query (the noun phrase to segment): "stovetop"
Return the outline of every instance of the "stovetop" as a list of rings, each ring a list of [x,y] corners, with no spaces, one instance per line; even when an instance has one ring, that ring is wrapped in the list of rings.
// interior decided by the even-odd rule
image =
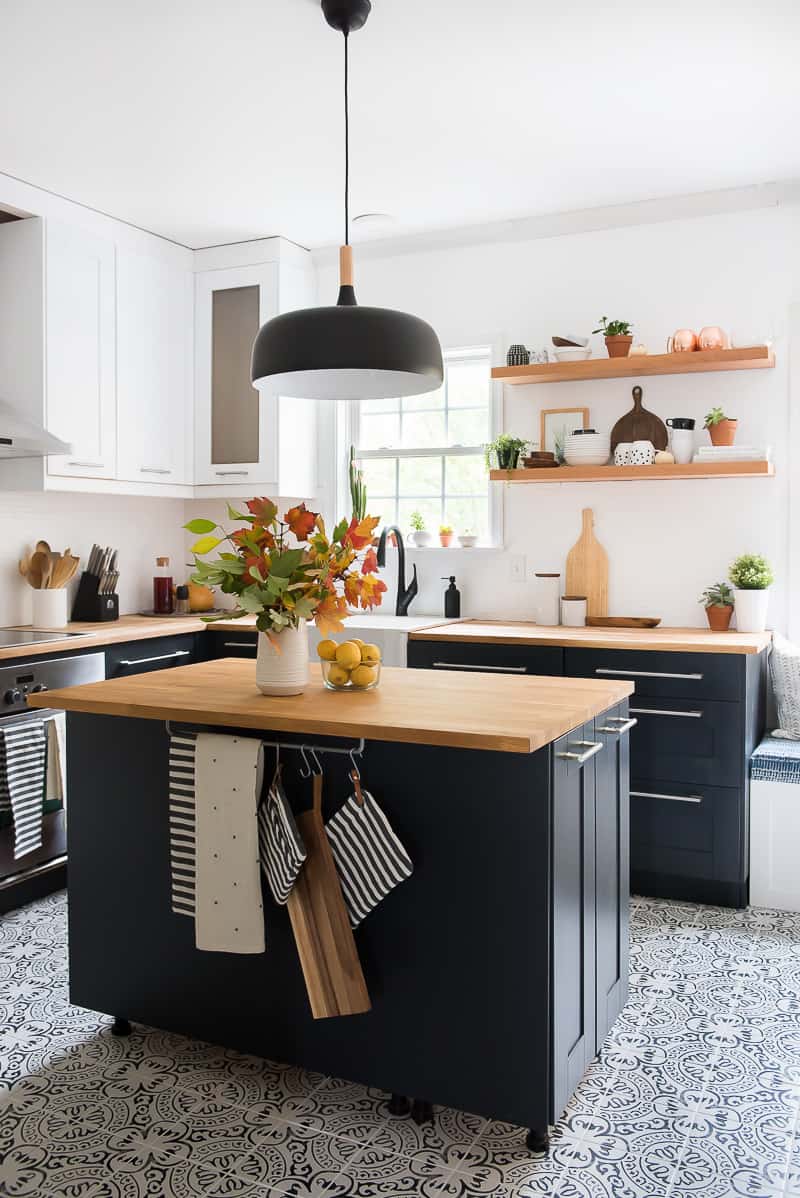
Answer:
[[[76,638],[80,638],[90,634],[82,632],[53,632],[12,628],[0,628],[0,647],[4,648],[27,647],[33,645]]]

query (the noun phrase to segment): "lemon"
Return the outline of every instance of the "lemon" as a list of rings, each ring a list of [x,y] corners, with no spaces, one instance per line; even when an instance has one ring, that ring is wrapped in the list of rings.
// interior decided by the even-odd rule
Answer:
[[[365,644],[361,649],[361,662],[368,666],[375,666],[381,659],[381,653],[379,647],[374,644]]]
[[[337,647],[336,643],[330,639],[326,639],[319,642],[317,648],[317,652],[320,659],[328,661],[332,661],[335,659]]]
[[[361,688],[365,688],[375,682],[376,678],[376,670],[367,665],[359,665],[351,672],[350,679],[354,687]]]
[[[351,641],[348,641],[341,644],[336,648],[335,655],[336,662],[347,669],[351,669],[360,664],[361,660],[361,651],[358,646]]]
[[[350,638],[350,642],[358,646],[360,650],[363,649],[365,643],[362,639],[358,638]]]
[[[335,686],[345,686],[350,679],[349,671],[340,665],[334,663],[329,668],[327,672],[327,677],[330,683]]]

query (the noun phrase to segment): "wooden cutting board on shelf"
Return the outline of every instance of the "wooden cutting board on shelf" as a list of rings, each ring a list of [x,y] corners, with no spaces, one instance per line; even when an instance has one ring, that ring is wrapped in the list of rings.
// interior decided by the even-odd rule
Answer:
[[[631,411],[617,421],[611,431],[611,453],[613,454],[618,444],[633,442],[638,440],[651,441],[657,451],[666,449],[668,442],[667,428],[659,417],[642,407],[643,392],[641,386],[635,385],[632,390],[634,405]]]
[[[324,827],[322,815],[322,776],[315,773],[313,781],[313,809],[297,816],[297,824],[307,852],[307,857],[288,899],[287,906],[313,1016],[317,1019],[368,1012],[371,1004],[332,852]]]
[[[596,539],[594,532],[594,518],[592,509],[583,509],[583,526],[581,536],[568,554],[566,566],[566,594],[573,596],[587,596],[587,617],[605,617],[608,613],[608,560],[606,552]]]

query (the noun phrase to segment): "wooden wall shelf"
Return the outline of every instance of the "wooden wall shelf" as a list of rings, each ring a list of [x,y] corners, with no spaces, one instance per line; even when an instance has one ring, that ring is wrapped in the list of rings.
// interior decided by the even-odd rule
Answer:
[[[738,370],[768,369],[776,366],[774,353],[768,346],[639,356],[623,358],[596,358],[575,362],[554,362],[524,366],[492,368],[492,378],[513,385],[522,385],[552,382],[583,381],[603,379]]]
[[[512,483],[559,483],[582,482],[639,481],[674,479],[719,478],[765,478],[774,476],[774,465],[765,461],[730,461],[713,463],[668,464],[645,466],[563,466],[552,468],[522,468],[512,471],[492,470],[489,477],[492,481]]]

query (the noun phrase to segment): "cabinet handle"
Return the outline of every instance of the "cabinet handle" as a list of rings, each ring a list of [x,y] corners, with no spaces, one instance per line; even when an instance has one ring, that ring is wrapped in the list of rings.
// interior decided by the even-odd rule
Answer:
[[[640,797],[696,804],[702,803],[704,797],[695,795],[683,796],[652,792],[648,792],[630,791],[630,797]]]
[[[683,718],[703,718],[703,711],[691,710],[683,711],[677,710],[646,708],[647,709],[629,708],[630,712],[639,715],[654,715]]]
[[[432,668],[441,668],[451,670],[460,670],[476,672],[484,672],[515,673],[522,674],[526,673],[526,666],[520,666],[477,665],[437,661],[432,663]]]
[[[68,466],[77,468],[98,469],[102,469],[104,465],[103,463],[80,461],[69,461]]]
[[[252,642],[231,642],[227,641],[222,643],[224,648],[253,648],[257,646]]]
[[[702,680],[704,676],[702,673],[677,673],[641,670],[630,670],[615,668],[596,668],[594,673],[598,674],[615,676],[620,674],[628,676],[659,678],[677,679],[682,680]]]
[[[616,727],[605,725],[598,728],[597,731],[604,733],[614,733],[620,735],[624,734],[637,725],[638,721],[636,718],[613,717],[609,717],[610,723],[618,722],[620,726]]]
[[[219,477],[249,477],[249,471],[245,470],[229,470],[225,471],[217,470],[214,474]]]
[[[140,466],[139,468],[141,473],[146,473],[160,475],[167,475],[172,473],[172,469]]]
[[[556,758],[573,761],[579,765],[583,764],[603,749],[603,742],[577,741],[571,743],[578,747],[585,747],[585,752],[579,753],[569,751],[557,752]]]
[[[120,660],[118,663],[119,666],[127,667],[142,664],[148,664],[156,662],[170,660],[192,654],[190,650],[179,650],[172,653],[168,654],[140,659],[126,660]]]

